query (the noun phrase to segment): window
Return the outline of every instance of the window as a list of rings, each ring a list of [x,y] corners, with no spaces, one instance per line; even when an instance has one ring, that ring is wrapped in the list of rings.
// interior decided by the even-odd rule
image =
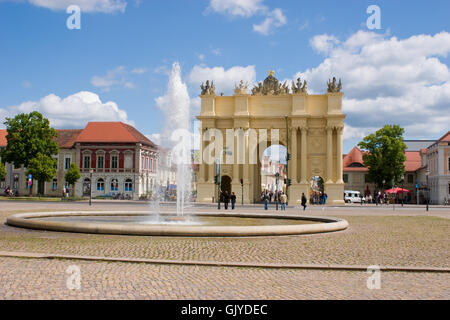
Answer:
[[[407,179],[408,183],[413,183],[414,182],[414,178],[412,174],[408,174]]]
[[[111,182],[111,191],[118,191],[118,180],[116,179],[112,179]]]
[[[97,180],[97,191],[104,191],[104,186],[105,188],[104,182],[105,181],[101,178]]]
[[[343,177],[344,183],[348,183],[348,174],[344,174]]]
[[[54,165],[54,169],[58,169],[58,156],[55,156],[54,158],[55,160]]]
[[[125,169],[132,169],[133,165],[133,159],[131,154],[126,154],[124,160],[124,165]]]
[[[118,167],[118,157],[117,155],[113,155],[112,157],[111,155],[111,168],[113,169],[117,169]]]
[[[52,191],[56,191],[57,190],[58,182],[57,184],[57,179],[53,179],[52,184]]]
[[[89,156],[84,156],[84,162],[83,167],[86,168],[90,168],[91,157]]]
[[[130,179],[126,179],[124,189],[127,193],[128,190],[129,192],[133,191],[132,182],[132,180]]]
[[[99,169],[103,169],[104,167],[104,156],[98,156],[97,161],[97,168]]]
[[[66,157],[65,160],[64,169],[67,170],[70,168],[71,163],[71,159],[70,157]]]

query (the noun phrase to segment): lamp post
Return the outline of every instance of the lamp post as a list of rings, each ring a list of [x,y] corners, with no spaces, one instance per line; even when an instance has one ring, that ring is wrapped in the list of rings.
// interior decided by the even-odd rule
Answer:
[[[403,208],[404,202],[404,175],[401,176],[402,190],[402,201],[401,199],[402,203],[401,204]]]
[[[285,115],[286,131],[286,198],[287,196],[286,206],[288,205],[289,199],[289,183],[288,164],[290,159],[289,148],[289,141],[288,122],[288,115]]]
[[[275,196],[276,204],[276,209],[278,212],[278,205],[279,199],[278,188],[279,178],[279,174],[278,171],[275,175],[276,179],[276,198]]]
[[[428,167],[427,166],[426,175],[426,182],[427,196],[426,207],[426,211],[429,211],[429,200],[430,196],[429,181],[429,175],[430,171]]]
[[[90,169],[90,186],[89,184],[90,191],[89,206],[93,205],[92,204],[92,183],[93,169]]]
[[[241,187],[241,198],[242,206],[244,206],[244,186],[243,179],[240,179]]]

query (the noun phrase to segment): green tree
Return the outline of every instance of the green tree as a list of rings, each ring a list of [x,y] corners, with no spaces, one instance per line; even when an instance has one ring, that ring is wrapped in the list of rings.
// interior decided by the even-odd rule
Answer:
[[[6,118],[5,124],[7,131],[7,146],[1,151],[0,156],[4,162],[14,163],[15,167],[25,166],[29,168],[29,162],[40,154],[50,157],[53,155],[58,154],[59,150],[58,143],[54,140],[57,136],[57,131],[50,127],[49,119],[44,118],[38,111],[34,111],[28,114],[23,113],[18,115],[13,118]]]
[[[0,162],[0,180],[4,180],[6,176],[6,168],[4,163]]]
[[[80,171],[78,167],[75,163],[72,163],[67,171],[65,175],[65,181],[67,182],[74,187],[75,183],[79,180],[81,176]]]
[[[33,178],[34,179],[38,180],[38,194],[42,194],[44,189],[44,185],[45,181],[49,181],[55,176],[56,172],[56,168],[55,168],[57,160],[51,156],[46,155],[38,152],[37,156],[32,159],[28,162],[27,170],[27,174],[32,174]]]
[[[374,133],[367,136],[358,144],[359,147],[367,152],[363,157],[364,164],[369,168],[368,179],[375,183],[378,188],[388,188],[392,186],[392,180],[396,185],[401,181],[401,177],[404,175],[405,171],[404,163],[406,159],[404,152],[406,150],[406,146],[403,140],[404,129],[397,125],[386,125]]]

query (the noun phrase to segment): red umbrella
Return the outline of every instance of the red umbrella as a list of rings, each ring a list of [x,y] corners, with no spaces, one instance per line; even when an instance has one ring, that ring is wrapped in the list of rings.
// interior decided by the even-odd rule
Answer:
[[[395,193],[393,194],[405,193],[409,193],[410,191],[406,189],[396,187],[396,188],[391,189],[384,191],[387,193],[391,193],[389,194]]]

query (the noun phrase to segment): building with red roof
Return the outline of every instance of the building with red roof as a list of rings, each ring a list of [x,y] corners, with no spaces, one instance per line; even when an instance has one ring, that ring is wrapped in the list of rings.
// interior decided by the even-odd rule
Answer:
[[[157,173],[158,146],[132,126],[121,122],[89,122],[84,129],[57,130],[58,134],[57,140],[60,150],[57,159],[57,174],[51,181],[45,183],[44,194],[58,196],[62,195],[63,187],[69,187],[65,181],[64,177],[71,163],[76,163],[81,172],[81,177],[71,192],[72,195],[81,196],[86,196],[90,194],[92,185],[92,197],[103,197],[114,196],[121,193],[126,198],[137,199],[143,195],[147,195],[156,183]],[[26,168],[16,168],[11,164],[7,164],[7,176],[5,180],[0,182],[0,190],[9,186],[20,194],[28,194]],[[6,136],[6,130],[0,130],[0,147],[6,147],[7,143]],[[34,187],[32,193],[36,192]]]
[[[343,177],[345,185],[345,190],[359,191],[362,195],[366,195],[369,193],[373,195],[376,190],[376,186],[368,180],[368,168],[364,164],[363,158],[364,152],[357,147],[354,147],[349,153],[343,156]],[[404,163],[405,167],[405,177],[401,186],[402,187],[411,191],[408,198],[411,202],[415,203],[416,199],[415,192],[415,186],[417,182],[418,171],[422,166],[421,151],[407,151],[405,153],[406,159]]]

